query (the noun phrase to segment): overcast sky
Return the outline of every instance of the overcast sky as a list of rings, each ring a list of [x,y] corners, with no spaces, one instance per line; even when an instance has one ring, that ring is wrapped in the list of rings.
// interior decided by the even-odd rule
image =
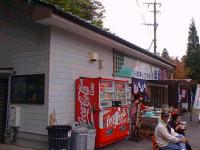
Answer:
[[[157,16],[157,21],[158,25],[157,32],[157,52],[161,52],[165,47],[168,51],[170,56],[178,57],[181,58],[186,52],[189,27],[192,18],[194,18],[196,25],[197,31],[199,34],[200,22],[200,0],[157,0],[157,2],[162,3],[161,7],[157,6],[157,10],[161,11]],[[104,21],[104,27],[111,29],[109,30],[124,39],[129,41],[134,44],[139,46],[145,49],[149,49],[151,43],[153,39],[153,26],[147,26],[142,24],[147,23],[153,23],[153,13],[149,11],[153,11],[153,6],[144,5],[143,3],[148,2],[154,2],[154,0],[100,0],[105,7],[106,11]],[[153,44],[150,50],[153,53]]]

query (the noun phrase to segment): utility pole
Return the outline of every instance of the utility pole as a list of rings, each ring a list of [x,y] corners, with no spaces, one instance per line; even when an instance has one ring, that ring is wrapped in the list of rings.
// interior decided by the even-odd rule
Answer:
[[[156,54],[157,44],[157,33],[156,35],[157,30],[157,26],[158,26],[157,22],[157,18],[156,17],[157,13],[159,13],[159,11],[157,11],[157,5],[161,6],[161,3],[157,3],[156,0],[154,2],[148,3],[143,3],[149,6],[148,7],[151,5],[153,5],[154,10],[150,12],[153,12],[154,14],[154,23],[152,24],[144,24],[147,25],[153,25],[154,29],[154,40],[153,38],[154,46],[154,54]]]

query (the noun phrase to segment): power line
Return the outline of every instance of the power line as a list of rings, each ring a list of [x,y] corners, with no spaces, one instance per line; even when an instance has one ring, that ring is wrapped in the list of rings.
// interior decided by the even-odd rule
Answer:
[[[141,9],[140,5],[138,1],[139,0],[136,0],[137,5],[139,9],[141,17],[144,22],[145,24],[146,22],[146,21]]]
[[[139,0],[136,0],[137,6],[138,6],[140,15],[143,21],[142,25],[148,24],[147,23],[142,10],[141,7],[141,6],[138,1]],[[148,32],[149,36],[151,36],[151,31],[149,29]],[[149,50],[149,49],[148,48],[148,50]]]

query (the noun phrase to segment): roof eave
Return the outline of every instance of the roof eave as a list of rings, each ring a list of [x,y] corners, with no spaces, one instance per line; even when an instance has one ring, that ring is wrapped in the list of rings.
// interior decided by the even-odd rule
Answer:
[[[45,7],[47,6],[40,5],[36,5],[33,14],[33,20],[38,23],[49,26],[54,26],[74,33],[95,41],[97,42],[111,47],[131,56],[135,57],[155,65],[160,66],[166,69],[171,70],[175,69],[176,67],[175,65],[170,62],[167,61],[162,58],[155,55],[133,44],[114,35],[101,29],[96,27],[85,21],[77,17],[70,14],[61,12],[56,9]]]

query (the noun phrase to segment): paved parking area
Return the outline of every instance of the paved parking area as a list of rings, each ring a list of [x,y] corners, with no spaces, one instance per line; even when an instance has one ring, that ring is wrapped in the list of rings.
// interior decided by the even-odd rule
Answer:
[[[193,119],[192,123],[189,119],[188,113],[187,115],[183,116],[183,120],[188,122],[188,125],[186,134],[189,139],[189,141],[193,149],[194,150],[200,150],[200,124],[198,121],[198,117],[197,115],[193,115]],[[107,147],[98,150],[152,150],[152,145],[150,140],[144,140],[140,142],[139,143],[126,140],[119,142],[111,145]],[[24,148],[26,147],[21,147],[6,145],[1,145],[0,143],[0,150],[34,150],[36,149]]]
[[[189,139],[189,141],[193,149],[194,150],[200,150],[200,123],[198,121],[198,115],[193,115],[193,121],[190,121],[189,113],[187,114],[186,114],[182,117],[183,121],[184,121],[188,122],[187,126],[187,130],[186,135]],[[152,150],[152,145],[150,140],[143,140],[143,141],[138,143],[130,141],[122,141],[115,144],[109,146],[105,148],[99,149],[102,150]]]
[[[32,149],[24,147],[14,146],[2,144],[0,144],[0,150],[35,150],[33,149]]]
[[[98,150],[150,150],[152,149],[151,142],[147,140],[145,140],[139,143],[134,142],[130,141],[122,141],[111,145],[105,148],[101,149]],[[0,150],[35,150],[37,149],[32,149],[28,148],[15,146],[0,144]]]
[[[113,144],[105,148],[99,149],[100,150],[152,150],[152,145],[150,140],[144,140],[140,142],[139,143],[131,141],[122,141],[115,144]]]

